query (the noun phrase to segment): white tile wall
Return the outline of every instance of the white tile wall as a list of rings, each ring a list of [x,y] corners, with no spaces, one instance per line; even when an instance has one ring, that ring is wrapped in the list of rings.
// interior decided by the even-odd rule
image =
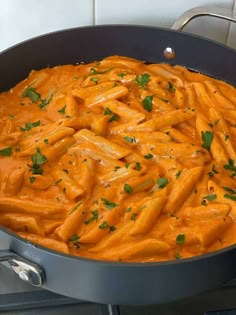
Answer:
[[[99,24],[114,24],[118,23],[151,25],[165,27],[170,27],[179,16],[185,11],[192,7],[208,5],[213,5],[232,9],[236,19],[236,0],[150,0],[59,0],[1,0],[0,7],[0,51],[21,41],[38,35],[60,29],[86,25]],[[183,30],[196,34],[208,37],[236,48],[236,26],[227,22],[213,18],[201,17],[194,21]]]
[[[0,51],[6,48],[24,40],[42,34],[61,29],[92,24],[93,22],[93,0],[1,0],[0,7]]]

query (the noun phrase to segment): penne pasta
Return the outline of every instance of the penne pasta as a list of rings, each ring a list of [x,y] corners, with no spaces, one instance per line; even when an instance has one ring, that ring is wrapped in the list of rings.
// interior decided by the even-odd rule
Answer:
[[[32,243],[68,254],[89,258],[116,261],[150,262],[186,258],[224,248],[236,243],[236,141],[236,89],[228,84],[203,74],[193,72],[179,65],[159,64],[149,64],[124,56],[109,56],[100,61],[73,65],[64,65],[38,70],[32,70],[27,78],[8,91],[0,93],[0,110],[2,119],[0,123],[0,224]]]

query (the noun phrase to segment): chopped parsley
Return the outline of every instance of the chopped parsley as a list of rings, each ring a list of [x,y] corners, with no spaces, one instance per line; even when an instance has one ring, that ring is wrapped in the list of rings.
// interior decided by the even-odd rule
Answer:
[[[209,131],[203,132],[202,130],[201,134],[203,143],[202,146],[202,147],[207,150],[210,151],[210,149],[213,139],[213,132]]]
[[[91,68],[90,71],[90,75],[99,74],[103,74],[108,72],[112,70],[114,68],[110,68],[106,70],[102,71],[98,71],[94,68]]]
[[[109,120],[109,122],[115,121],[118,120],[119,116],[117,114],[113,114]]]
[[[40,122],[41,123],[39,119],[38,121],[31,123],[32,122],[27,122],[25,123],[25,127],[20,127],[20,130],[24,132],[27,131],[28,131],[35,127],[40,126]]]
[[[82,203],[83,202],[79,202],[71,211],[70,214],[71,214],[77,210]]]
[[[174,258],[177,259],[181,259],[183,257],[177,252],[175,253],[174,254]]]
[[[236,194],[236,191],[229,187],[223,186],[222,188],[228,192],[228,193],[232,194]]]
[[[65,106],[60,109],[57,111],[61,114],[65,114],[66,106],[67,105],[63,105]]]
[[[208,173],[209,176],[212,177],[216,174],[220,173],[216,170],[215,165],[214,163],[212,166],[212,170],[209,172]]]
[[[42,175],[43,173],[43,168],[42,170],[41,165],[45,164],[47,161],[47,159],[45,155],[42,155],[39,148],[36,148],[36,154],[32,156],[31,161],[32,159],[33,165],[31,167],[30,172],[31,170],[32,174],[37,174]]]
[[[138,85],[139,85],[144,89],[146,85],[150,80],[150,75],[146,73],[144,74],[139,75],[141,76],[136,76],[135,81]]]
[[[112,111],[107,107],[104,112],[104,115],[111,115],[112,113]]]
[[[168,88],[169,90],[174,92],[176,90],[175,87],[174,87],[172,82],[168,81]]]
[[[140,162],[135,162],[136,166],[136,170],[139,171],[140,171],[142,167],[141,166]]]
[[[182,171],[183,170],[178,170],[178,171],[175,176],[176,176],[177,179],[180,175],[181,175]]]
[[[227,141],[229,139],[229,135],[225,135],[225,139],[223,140]]]
[[[126,137],[123,138],[124,140],[130,143],[136,143],[136,139],[131,137],[126,136]]]
[[[224,198],[234,200],[232,201],[236,201],[236,196],[235,196],[231,194],[224,194]]]
[[[120,73],[116,75],[120,77],[122,78],[127,74],[124,73]]]
[[[98,84],[99,80],[98,78],[91,78],[90,81],[95,82],[93,83]]]
[[[107,209],[110,210],[119,205],[115,203],[108,200],[104,198],[101,198],[101,202],[102,200],[104,204]]]
[[[0,152],[0,156],[6,156],[4,157],[8,156],[11,156],[12,152],[12,147],[6,147],[8,148],[1,149]]]
[[[128,194],[131,194],[133,192],[133,188],[128,184],[124,184],[124,188],[123,186],[125,192]]]
[[[30,98],[31,102],[34,103],[39,102],[37,101],[41,100],[41,97],[39,93],[37,93],[37,92],[34,88],[29,86],[30,87],[27,87],[24,91],[22,96],[25,98],[27,97]]]
[[[203,199],[205,200],[212,201],[216,199],[217,197],[217,195],[215,194],[211,194],[213,195],[204,196]]]
[[[125,166],[126,169],[128,169],[130,165],[130,163],[126,163]]]
[[[116,171],[122,167],[118,166],[115,166],[114,169],[114,171]]]
[[[223,167],[227,170],[228,170],[232,171],[232,175],[231,175],[232,177],[236,176],[236,168],[235,161],[231,159],[229,159],[228,162],[228,164],[225,164]]]
[[[179,234],[178,236],[177,234],[176,240],[176,244],[181,245],[183,245],[185,242],[185,234]]]
[[[127,207],[129,208],[125,209],[125,213],[129,213],[132,209],[131,207]]]
[[[151,153],[148,154],[143,157],[148,160],[153,158],[153,154],[149,154]]]
[[[137,218],[138,214],[137,213],[133,213],[130,218],[130,220],[135,221]]]
[[[44,139],[43,142],[46,144],[48,144],[48,139]]]
[[[158,187],[159,188],[163,189],[168,183],[169,181],[167,178],[163,177],[161,179],[160,177],[157,181]]]
[[[145,110],[149,112],[153,111],[152,110],[152,102],[154,95],[150,96],[147,96],[143,99],[142,104]]]
[[[55,183],[55,185],[58,185],[61,181],[62,183],[62,178],[58,179]]]
[[[97,210],[92,211],[90,212],[92,216],[87,220],[83,223],[87,225],[90,223],[94,221],[98,222],[97,221],[99,216],[99,214]]]
[[[30,183],[33,183],[36,179],[36,177],[32,176],[30,176],[29,179]]]
[[[47,105],[49,104],[53,97],[53,95],[52,93],[49,99],[46,99],[40,101],[42,102],[38,105],[40,109],[45,110]]]
[[[106,221],[102,221],[104,222],[99,226],[100,229],[104,229],[109,228],[110,229],[110,233],[111,232],[115,231],[116,228],[114,226],[110,226]]]
[[[69,241],[73,242],[74,246],[77,246],[75,247],[80,248],[79,242],[80,236],[79,236],[76,234],[75,234],[69,238]]]

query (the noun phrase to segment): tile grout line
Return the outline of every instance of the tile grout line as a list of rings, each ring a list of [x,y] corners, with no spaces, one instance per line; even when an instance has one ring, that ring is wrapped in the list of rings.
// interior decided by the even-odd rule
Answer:
[[[93,25],[96,25],[96,0],[93,0]]]
[[[228,46],[229,46],[229,40],[230,32],[232,27],[232,23],[234,22],[230,22],[229,25],[227,33],[226,40],[225,44]],[[234,0],[232,7],[233,17],[236,15],[236,0]]]

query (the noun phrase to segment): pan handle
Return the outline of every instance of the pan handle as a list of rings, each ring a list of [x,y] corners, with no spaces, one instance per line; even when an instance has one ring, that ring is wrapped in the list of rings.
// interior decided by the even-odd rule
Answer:
[[[233,17],[233,13],[230,9],[215,7],[210,7],[205,6],[207,7],[196,7],[189,10],[183,13],[172,26],[171,29],[175,30],[180,31],[192,20],[198,17],[203,16],[211,16],[230,21],[236,23],[236,19],[234,18]]]
[[[32,285],[38,286],[42,286],[45,280],[45,273],[43,269],[38,265],[30,261],[25,259],[10,251],[6,250],[0,250],[0,263],[7,263],[14,271],[19,277],[22,280]]]

